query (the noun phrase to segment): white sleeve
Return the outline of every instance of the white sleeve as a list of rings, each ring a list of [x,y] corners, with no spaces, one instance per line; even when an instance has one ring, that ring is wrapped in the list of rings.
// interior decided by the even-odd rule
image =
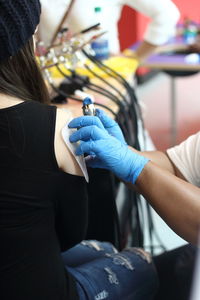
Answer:
[[[152,44],[156,45],[160,45],[168,41],[169,38],[175,34],[175,27],[178,20],[180,16],[179,10],[171,0],[121,0],[121,4],[127,5],[133,8],[142,14],[150,18],[151,20],[146,29],[144,36],[144,40]]]
[[[198,132],[198,133],[191,136],[179,145],[174,147],[167,150],[167,153],[169,157],[175,165],[189,182],[199,187],[200,187],[200,132]]]

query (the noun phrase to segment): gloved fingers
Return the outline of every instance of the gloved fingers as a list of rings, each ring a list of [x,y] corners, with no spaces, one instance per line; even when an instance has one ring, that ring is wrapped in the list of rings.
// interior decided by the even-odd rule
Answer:
[[[101,121],[105,128],[107,128],[112,127],[117,125],[118,126],[116,122],[108,116],[106,114],[103,110],[99,109],[96,109],[96,115]]]
[[[81,155],[86,154],[90,155],[92,154],[93,156],[95,152],[95,155],[98,150],[96,146],[96,143],[94,141],[90,140],[91,141],[81,142],[80,144],[77,148],[76,151],[76,155]]]
[[[120,127],[117,122],[112,119],[105,114],[102,110],[98,109],[96,109],[96,116],[99,117],[106,130],[107,130],[109,134],[113,136],[119,140],[124,144],[127,144],[124,137]]]
[[[104,127],[100,120],[97,116],[80,116],[82,117],[75,118],[71,121],[69,122],[68,127],[71,128],[78,128],[92,125],[96,125],[98,127],[102,129],[104,129]]]
[[[107,138],[108,134],[106,131],[99,128],[95,125],[90,126],[84,127],[83,127],[79,129],[72,134],[69,139],[71,143],[76,142],[80,140],[82,141],[95,140]]]

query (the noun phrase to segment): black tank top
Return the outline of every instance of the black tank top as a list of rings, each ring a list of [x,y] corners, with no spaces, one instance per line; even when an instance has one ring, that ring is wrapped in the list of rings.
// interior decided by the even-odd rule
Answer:
[[[85,182],[84,177],[74,176],[60,171],[54,154],[54,139],[56,112],[56,107],[45,105],[35,102],[24,102],[17,105],[0,110],[0,300],[57,300],[78,299],[74,280],[66,271],[60,256],[60,252],[68,249],[81,241],[85,235],[87,223],[87,202]]]

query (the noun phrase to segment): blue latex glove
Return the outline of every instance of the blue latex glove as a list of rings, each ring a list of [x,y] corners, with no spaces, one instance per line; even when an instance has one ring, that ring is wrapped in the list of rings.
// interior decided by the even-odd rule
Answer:
[[[96,110],[96,115],[101,121],[104,127],[110,135],[111,135],[118,139],[121,143],[126,145],[127,144],[125,140],[122,132],[118,124],[112,119],[105,114],[103,110],[97,109]]]
[[[134,184],[144,167],[149,160],[141,155],[137,154],[128,148],[128,146],[118,140],[114,137],[109,134],[103,125],[98,117],[87,116],[83,116],[72,120],[69,124],[69,128],[75,128],[79,129],[70,136],[70,141],[73,142],[82,141],[78,147],[76,151],[76,155],[81,155],[85,153],[91,155],[95,154],[95,157],[89,161],[89,166],[96,168],[100,168],[107,169],[111,171],[117,176],[126,182],[130,182]]]

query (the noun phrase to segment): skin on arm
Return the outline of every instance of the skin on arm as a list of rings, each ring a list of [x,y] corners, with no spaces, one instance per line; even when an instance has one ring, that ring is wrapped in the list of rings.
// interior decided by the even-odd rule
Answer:
[[[141,155],[145,156],[145,157],[150,159],[151,161],[155,163],[162,168],[174,175],[175,175],[180,178],[186,180],[185,178],[176,166],[170,159],[167,154],[167,153],[159,151],[140,151],[140,152],[132,148],[132,150]]]
[[[126,49],[123,51],[123,55],[130,58],[135,58],[139,63],[142,62],[150,55],[158,49],[158,46],[156,45],[154,45],[146,41],[142,41],[138,48],[136,50]]]
[[[178,173],[177,169],[172,163],[166,154],[158,151],[146,152],[139,152],[132,148],[127,149],[127,146],[114,137],[110,136],[108,132],[100,127],[93,117],[82,117],[73,120],[70,124],[70,128],[80,128],[70,138],[71,142],[83,141],[78,149],[77,154],[90,153],[90,151],[94,152],[98,158],[90,162],[90,166],[100,168],[109,169],[125,182],[130,182],[126,184],[131,188],[136,190],[146,198],[151,205],[174,231],[188,241],[195,244],[198,240],[200,220],[200,189],[184,180],[182,175]],[[142,155],[150,159],[150,161],[146,160]],[[109,119],[106,121],[109,123]]]
[[[135,52],[137,57],[139,58],[139,61],[142,61],[155,51],[158,47],[157,45],[154,45],[146,41],[143,41],[140,45],[136,50]]]
[[[200,189],[197,187],[174,175],[174,173],[156,164],[154,159],[148,163],[146,165],[137,180],[135,185],[129,183],[128,186],[136,190],[146,198],[151,205],[169,226],[179,235],[190,242],[196,244],[198,240],[200,223]]]
[[[63,139],[61,132],[64,126],[69,122],[72,117],[72,113],[64,109],[61,109],[57,108],[56,123],[55,131],[54,146],[56,158],[59,168],[63,171],[70,174],[79,176],[83,176],[83,174],[75,158],[72,154],[69,149],[66,145]]]

